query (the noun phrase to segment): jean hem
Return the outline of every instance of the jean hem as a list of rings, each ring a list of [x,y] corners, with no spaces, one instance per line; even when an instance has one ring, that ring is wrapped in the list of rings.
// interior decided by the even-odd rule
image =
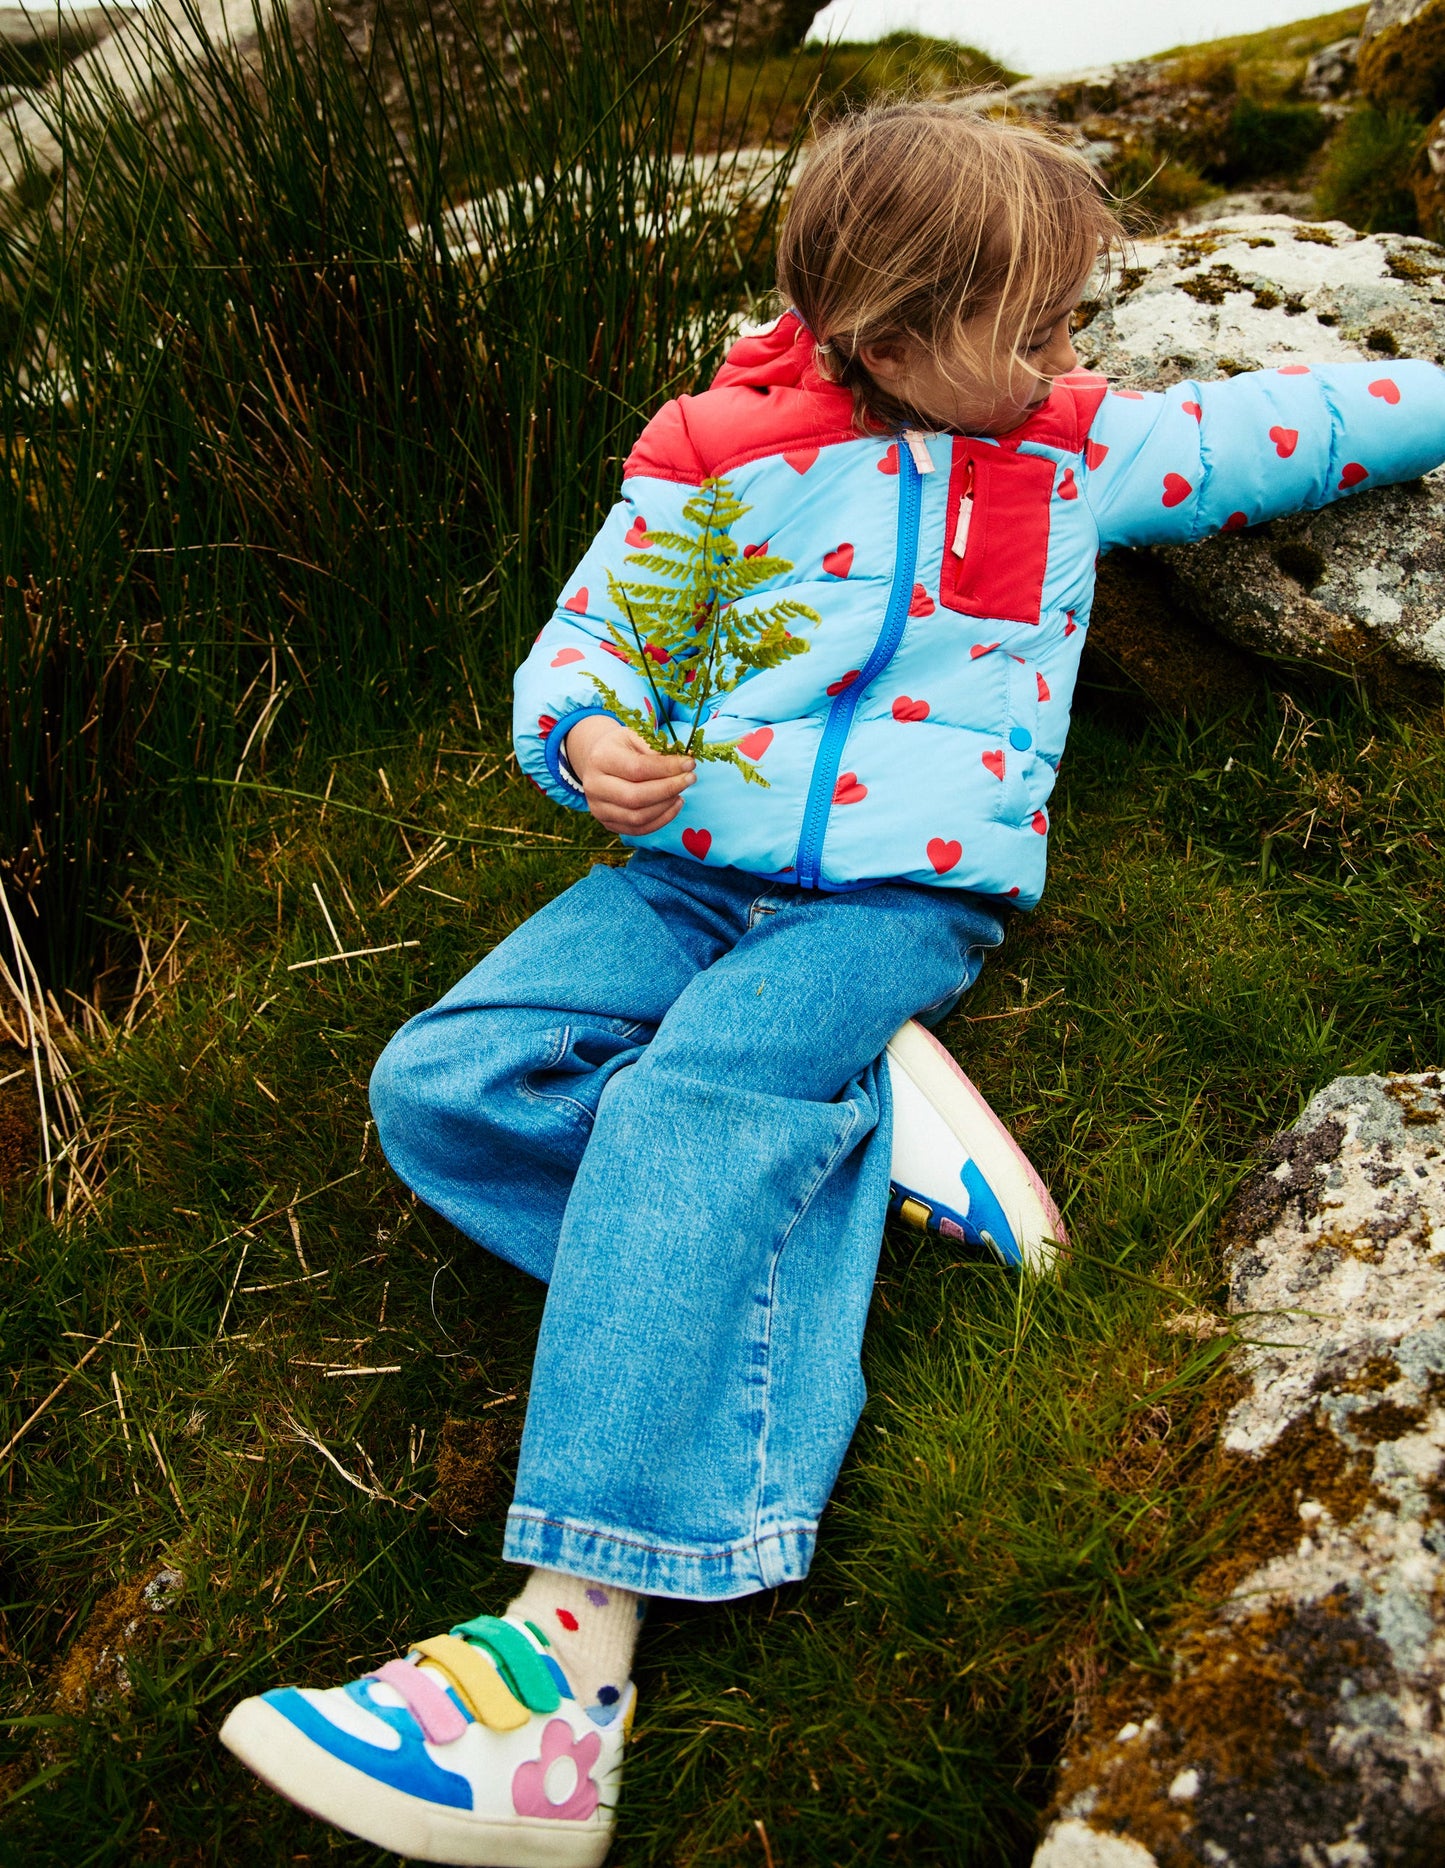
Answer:
[[[745,1596],[806,1576],[818,1533],[816,1522],[782,1524],[760,1531],[744,1541],[717,1548],[661,1545],[638,1533],[594,1527],[553,1518],[514,1506],[507,1515],[503,1554],[507,1561],[555,1570],[630,1589],[636,1593],[689,1600],[722,1600]]]

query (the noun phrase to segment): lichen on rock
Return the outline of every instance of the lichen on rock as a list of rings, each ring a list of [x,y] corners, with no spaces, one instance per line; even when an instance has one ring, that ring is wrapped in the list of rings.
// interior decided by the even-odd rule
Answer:
[[[1307,223],[1282,215],[1247,215],[1196,225],[1138,246],[1134,264],[1094,300],[1076,342],[1082,363],[1129,387],[1158,388],[1295,362],[1379,361],[1383,376],[1395,355],[1445,362],[1445,250],[1413,236],[1359,234],[1341,222]],[[1387,488],[1239,533],[1148,553],[1163,597],[1155,636],[1176,630],[1179,616],[1255,655],[1347,675],[1383,699],[1438,699],[1445,672],[1445,470],[1412,484]],[[1178,645],[1150,641],[1132,610],[1123,640],[1105,589],[1096,616],[1097,647],[1124,665],[1179,656]],[[1217,703],[1235,700],[1240,671],[1231,665],[1222,684],[1211,684]]]
[[[1175,1632],[1170,1678],[1129,1680],[1102,1698],[1062,1774],[1051,1827],[1034,1868],[1294,1868],[1422,1867],[1438,1862],[1445,1819],[1445,1359],[1445,1075],[1430,1074],[1338,1079],[1313,1099],[1297,1123],[1268,1146],[1234,1202],[1224,1230],[1230,1310],[1243,1341],[1235,1369],[1243,1387],[1221,1428],[1220,1451],[1254,1479],[1253,1507],[1228,1552],[1195,1592],[1216,1605]]]

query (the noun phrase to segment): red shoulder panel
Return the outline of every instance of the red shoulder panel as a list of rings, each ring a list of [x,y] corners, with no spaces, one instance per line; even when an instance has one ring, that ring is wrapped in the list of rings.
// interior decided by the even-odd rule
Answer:
[[[624,465],[624,476],[645,475],[691,484],[765,456],[813,449],[858,438],[850,392],[819,377],[813,362],[813,339],[795,315],[788,313],[766,332],[740,340],[730,351],[712,386],[700,395],[682,397],[666,405],[649,423]]]

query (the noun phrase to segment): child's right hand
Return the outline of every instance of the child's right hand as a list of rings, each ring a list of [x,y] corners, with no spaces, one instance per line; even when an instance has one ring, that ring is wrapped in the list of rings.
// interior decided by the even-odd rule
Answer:
[[[618,834],[645,835],[662,827],[676,817],[682,806],[681,793],[695,782],[695,761],[689,756],[660,754],[650,749],[638,735],[610,715],[595,714],[579,722],[566,736],[567,761],[584,790],[590,811],[605,828]]]

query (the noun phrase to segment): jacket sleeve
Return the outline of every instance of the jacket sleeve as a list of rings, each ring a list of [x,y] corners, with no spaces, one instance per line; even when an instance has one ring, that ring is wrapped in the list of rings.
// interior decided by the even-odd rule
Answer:
[[[580,719],[607,711],[590,676],[599,676],[624,704],[648,713],[654,704],[647,682],[614,650],[606,625],[610,621],[626,634],[626,620],[609,598],[608,575],[628,576],[627,557],[645,548],[646,521],[630,486],[613,509],[560,595],[555,609],[514,678],[513,740],[520,767],[553,801],[573,809],[586,810],[586,801],[562,754],[567,734]],[[681,506],[695,488],[667,487],[665,503],[651,497],[654,527],[673,529],[680,523]],[[643,483],[642,490],[650,496],[656,483]]]
[[[1310,366],[1291,365],[1204,384],[1184,382],[1158,394],[1111,390],[1101,405],[1086,442],[1083,490],[1098,524],[1101,548],[1184,542],[1325,504],[1352,492],[1415,478],[1445,461],[1445,374],[1430,362],[1405,360]]]

